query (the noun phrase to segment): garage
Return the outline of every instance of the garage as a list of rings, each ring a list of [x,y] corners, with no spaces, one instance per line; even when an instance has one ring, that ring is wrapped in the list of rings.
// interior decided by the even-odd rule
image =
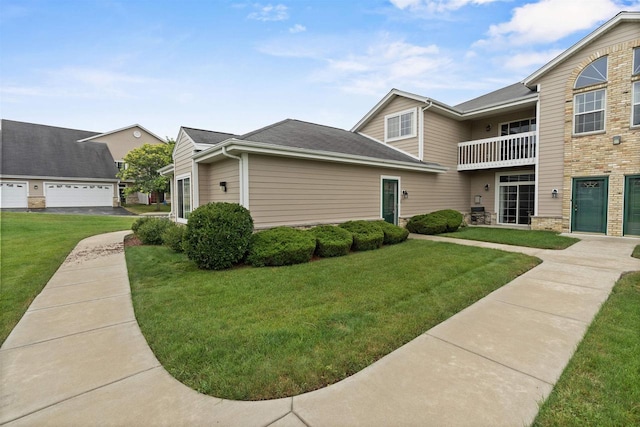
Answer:
[[[28,205],[27,195],[28,196],[28,182],[4,182],[0,182],[0,204],[2,208],[26,208]]]
[[[113,197],[114,191],[113,184],[83,183],[64,183],[46,182],[45,187],[46,207],[81,207],[104,206],[113,206]]]

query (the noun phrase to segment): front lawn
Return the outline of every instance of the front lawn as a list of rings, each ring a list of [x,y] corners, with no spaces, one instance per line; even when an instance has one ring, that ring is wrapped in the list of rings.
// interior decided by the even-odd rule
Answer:
[[[135,217],[39,214],[35,213],[17,213],[3,212],[0,214],[1,242],[0,331],[0,343],[4,341],[32,302],[71,251],[79,241],[89,236],[108,232],[129,229]]]
[[[158,211],[156,204],[155,203],[150,205],[138,204],[123,204],[122,207],[128,211],[135,214],[139,215],[147,213],[170,213],[171,209],[171,205],[161,203]]]
[[[617,283],[608,299],[599,312],[547,400],[543,405],[535,421],[533,426],[640,426],[640,272],[626,274]]]
[[[290,396],[323,387],[355,373],[511,280],[539,263],[538,259],[520,254],[426,241],[415,240],[377,250],[286,267],[268,268],[243,267],[218,272],[198,270],[183,254],[177,254],[164,247],[134,246],[125,249],[136,316],[147,341],[162,364],[174,377],[200,392],[228,399],[256,400]]]
[[[578,242],[579,239],[570,237],[562,236],[555,232],[550,231],[530,230],[523,230],[502,228],[482,227],[464,227],[455,232],[441,234],[441,236],[463,239],[496,243],[545,249],[564,249]]]

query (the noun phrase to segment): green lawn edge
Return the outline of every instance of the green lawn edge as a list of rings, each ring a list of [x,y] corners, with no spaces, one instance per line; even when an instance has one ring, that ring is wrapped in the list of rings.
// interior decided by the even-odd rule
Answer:
[[[462,239],[495,243],[508,245],[529,247],[541,249],[545,249],[560,250],[565,249],[578,242],[581,239],[565,236],[561,236],[558,232],[539,230],[523,230],[492,227],[464,227],[455,232],[439,234],[441,236]]]

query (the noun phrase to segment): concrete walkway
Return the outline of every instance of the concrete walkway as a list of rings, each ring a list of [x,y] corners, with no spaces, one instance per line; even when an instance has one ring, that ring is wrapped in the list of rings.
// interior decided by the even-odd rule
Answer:
[[[161,367],[140,332],[133,310],[122,244],[126,231],[91,237],[80,242],[28,310],[0,350],[0,424],[73,426],[120,425],[320,426],[459,426],[521,426],[531,424],[540,403],[549,393],[594,316],[622,272],[640,269],[640,261],[629,256],[640,240],[585,236],[581,242],[564,251],[549,251],[446,239],[455,243],[520,251],[542,258],[545,262],[355,375],[326,388],[291,398],[257,402],[237,402],[201,395],[176,381]]]

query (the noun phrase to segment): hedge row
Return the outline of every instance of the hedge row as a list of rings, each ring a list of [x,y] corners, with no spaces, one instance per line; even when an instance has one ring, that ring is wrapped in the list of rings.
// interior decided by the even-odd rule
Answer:
[[[463,219],[463,217],[461,213],[455,210],[448,209],[415,216],[410,219],[407,224],[407,230],[413,233],[430,235],[456,231],[461,226]]]

